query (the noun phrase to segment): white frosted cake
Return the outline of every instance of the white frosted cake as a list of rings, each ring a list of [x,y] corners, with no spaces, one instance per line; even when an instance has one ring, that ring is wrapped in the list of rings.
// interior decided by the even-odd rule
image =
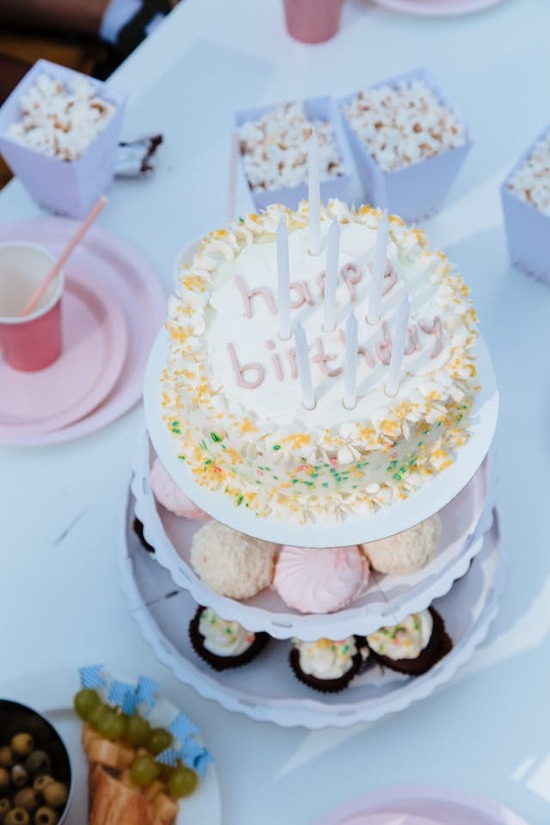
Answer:
[[[259,516],[271,515],[301,523],[345,518],[348,514],[366,513],[403,499],[452,463],[468,436],[468,420],[477,386],[475,358],[476,318],[464,281],[455,276],[444,253],[430,250],[424,234],[391,216],[378,323],[368,323],[373,257],[381,211],[365,206],[354,212],[337,200],[321,210],[321,253],[309,253],[308,204],[302,203],[297,213],[278,205],[240,219],[228,230],[215,231],[203,239],[200,253],[181,267],[178,292],[170,299],[167,326],[169,337],[168,361],[161,377],[163,416],[179,458],[187,464],[197,484],[231,497],[237,505],[248,507]],[[279,338],[276,230],[283,216],[289,239],[291,322],[300,321],[307,336],[315,405],[311,410],[304,407],[294,341]],[[330,333],[323,330],[323,296],[329,227],[336,216],[340,227],[335,327]],[[358,327],[356,402],[351,410],[344,406],[345,322],[353,309]],[[407,292],[410,308],[404,341],[402,367],[395,395],[387,395],[387,380],[399,306]]]

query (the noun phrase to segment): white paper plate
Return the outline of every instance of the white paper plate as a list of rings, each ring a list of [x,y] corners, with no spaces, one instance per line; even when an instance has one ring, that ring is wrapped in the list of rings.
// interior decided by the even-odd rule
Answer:
[[[385,815],[386,825],[401,822],[401,815],[411,814],[417,817],[428,817],[430,822],[450,825],[527,825],[526,821],[508,809],[495,802],[456,788],[436,786],[412,785],[388,787],[367,794],[343,804],[315,823],[317,825],[352,825],[352,818],[364,816],[366,825],[377,815]],[[407,818],[402,825],[407,825]]]
[[[506,0],[372,0],[378,5],[393,10],[412,15],[442,17],[463,15],[486,10],[500,4]]]
[[[73,774],[73,795],[69,814],[65,825],[82,825],[87,822],[88,802],[87,784],[88,770],[87,761],[80,742],[81,723],[73,710],[73,697],[80,687],[78,672],[74,670],[41,673],[0,682],[0,697],[23,703],[45,715],[62,737],[68,750]],[[180,801],[176,825],[222,825],[220,790],[215,763],[208,765],[205,777],[201,779],[195,792],[189,797]],[[180,710],[162,696],[162,703],[172,719]]]
[[[413,702],[425,698],[451,679],[459,667],[466,663],[483,640],[497,612],[498,597],[501,588],[502,570],[498,523],[496,517],[490,532],[483,537],[483,545],[470,570],[443,598],[433,603],[441,614],[454,644],[453,650],[425,675],[413,678],[373,668],[355,680],[352,686],[339,694],[317,694],[296,680],[288,663],[289,642],[273,640],[259,657],[247,666],[219,673],[214,671],[194,653],[186,630],[197,606],[188,592],[177,588],[169,575],[142,547],[132,530],[134,501],[131,495],[121,527],[118,557],[121,585],[132,615],[145,638],[162,662],[171,668],[177,678],[193,687],[203,698],[212,699],[228,710],[240,712],[255,720],[273,722],[284,727],[301,726],[313,729],[328,727],[347,727],[360,722],[373,722],[407,707]]]
[[[132,491],[136,499],[136,515],[143,524],[146,539],[155,549],[155,559],[167,569],[178,586],[188,590],[197,603],[213,607],[224,619],[238,621],[251,631],[265,631],[275,638],[284,639],[293,636],[306,640],[314,640],[332,633],[339,639],[355,633],[368,634],[385,624],[399,622],[411,613],[426,608],[434,599],[447,593],[455,580],[465,573],[471,560],[482,547],[482,536],[491,526],[494,501],[493,489],[488,496],[488,465],[484,462],[470,483],[440,513],[442,524],[442,535],[435,558],[421,570],[409,575],[385,575],[372,572],[368,592],[347,609],[328,615],[304,615],[287,607],[275,591],[268,588],[245,602],[228,598],[215,593],[200,580],[190,565],[190,551],[192,536],[205,522],[179,518],[157,504],[150,487],[149,472],[154,455],[146,436],[140,444],[135,458]]]
[[[223,523],[246,534],[278,543],[307,547],[324,547],[350,545],[374,540],[403,531],[440,510],[460,492],[472,478],[487,454],[496,428],[499,400],[496,379],[489,352],[483,340],[479,339],[477,346],[479,380],[481,387],[474,405],[468,442],[459,449],[456,460],[452,465],[429,481],[407,499],[380,509],[371,515],[350,516],[341,522],[298,525],[288,523],[274,516],[259,517],[250,509],[236,506],[231,496],[197,485],[188,466],[177,457],[175,438],[168,430],[162,418],[160,376],[167,360],[168,332],[162,328],[153,346],[146,371],[144,390],[144,402],[147,425],[152,443],[163,464],[181,489],[201,508]]]

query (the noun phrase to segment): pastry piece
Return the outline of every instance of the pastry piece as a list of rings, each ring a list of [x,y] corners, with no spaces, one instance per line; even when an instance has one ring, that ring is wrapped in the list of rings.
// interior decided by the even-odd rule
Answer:
[[[89,764],[89,825],[173,825],[179,808],[177,802],[169,796],[163,783],[153,783],[143,791],[132,783],[128,769],[127,751],[132,750],[132,760],[137,753],[120,742],[111,742],[103,738],[85,723],[82,729],[81,739]]]
[[[192,502],[187,496],[175,483],[163,465],[157,457],[153,463],[150,473],[150,482],[152,491],[157,502],[166,509],[178,516],[189,519],[208,519],[209,515]]]
[[[311,688],[324,693],[334,693],[342,691],[363,668],[364,664],[364,658],[358,648],[355,637],[351,636],[343,640],[335,641],[324,638],[313,642],[306,642],[295,638],[291,639],[292,646],[289,657],[290,665],[297,679]]]
[[[268,634],[263,632],[255,633],[247,630],[236,621],[227,621],[220,618],[213,609],[199,606],[189,626],[189,635],[191,643],[196,653],[214,669],[220,671],[237,667],[247,664],[262,652],[268,643],[270,638]]]
[[[340,610],[358,598],[365,592],[369,577],[369,565],[356,546],[329,548],[303,548],[291,546],[282,546],[276,563],[273,586],[287,605],[304,613],[328,613]]]
[[[244,599],[252,597],[265,588],[271,583],[275,557],[278,546],[240,533],[216,521],[212,521],[199,529],[194,535],[191,548],[191,565],[202,581],[216,593],[236,599]]]
[[[452,642],[446,631],[442,617],[434,608],[430,608],[421,612],[412,614],[395,626],[386,626],[366,637],[368,645],[375,659],[389,669],[412,676],[418,676],[427,672],[452,649]]]
[[[102,765],[96,764],[90,769],[89,782],[89,825],[158,825],[154,812],[141,792],[137,789],[126,785],[115,775]]]
[[[373,569],[381,573],[390,574],[408,574],[420,569],[426,565],[433,557],[437,548],[441,533],[441,521],[438,515],[434,515],[411,528],[395,535],[380,540],[359,545]]]

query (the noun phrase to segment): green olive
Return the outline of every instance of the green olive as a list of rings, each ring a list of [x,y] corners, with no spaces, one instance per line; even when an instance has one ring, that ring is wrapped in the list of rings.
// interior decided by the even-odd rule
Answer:
[[[28,812],[21,808],[13,808],[8,811],[4,819],[4,825],[30,825],[31,820]]]
[[[21,788],[28,784],[29,780],[29,775],[27,771],[23,765],[17,762],[11,769],[11,779],[12,783],[15,788]]]
[[[0,766],[4,767],[9,768],[13,765],[13,753],[11,748],[8,744],[0,747]]]
[[[47,773],[51,770],[51,759],[48,753],[42,750],[33,750],[27,757],[25,761],[25,768],[34,776]]]
[[[30,813],[32,813],[38,806],[38,800],[37,795],[33,789],[27,786],[16,793],[13,800],[15,807],[22,808]]]
[[[43,791],[43,796],[47,805],[57,808],[65,804],[68,794],[67,788],[65,784],[57,781],[55,781],[46,785]]]
[[[38,794],[43,794],[44,788],[55,780],[48,774],[42,774],[35,779],[33,785],[34,791]]]
[[[35,812],[34,817],[34,821],[35,825],[54,825],[58,822],[59,816],[57,812],[51,808],[46,806],[42,806]]]
[[[30,754],[34,748],[34,741],[32,736],[26,732],[21,732],[12,737],[11,746],[14,753],[18,756],[26,756]]]

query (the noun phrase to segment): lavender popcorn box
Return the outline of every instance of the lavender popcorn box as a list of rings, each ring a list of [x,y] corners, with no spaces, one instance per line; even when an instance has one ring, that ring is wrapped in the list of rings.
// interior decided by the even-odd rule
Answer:
[[[473,143],[470,130],[453,105],[449,102],[428,71],[424,67],[372,85],[369,90],[388,86],[395,90],[400,84],[420,82],[432,92],[440,105],[445,107],[466,132],[463,145],[446,148],[439,153],[390,171],[383,170],[365,143],[358,135],[345,114],[344,107],[356,99],[358,91],[339,100],[342,118],[356,164],[365,199],[370,204],[401,216],[405,221],[414,222],[428,217],[440,210],[451,186]]]
[[[36,202],[56,213],[77,218],[85,216],[99,196],[105,192],[112,180],[119,136],[125,108],[126,96],[105,84],[78,72],[42,59],[37,61],[12,92],[0,109],[0,151],[7,164]],[[112,106],[112,112],[88,144],[82,147],[81,154],[70,160],[48,154],[42,149],[27,145],[10,133],[11,124],[24,124],[21,106],[24,97],[37,88],[37,81],[44,76],[54,81],[61,81],[66,92],[74,91],[75,84],[86,82],[94,91],[94,100],[100,99],[98,105],[104,104],[108,112]],[[76,121],[78,113],[72,115]]]
[[[511,264],[527,274],[550,285],[550,216],[509,188],[510,181],[524,166],[540,143],[550,140],[550,125],[533,140],[533,142],[519,159],[501,186],[501,196],[509,256]]]
[[[321,177],[320,186],[321,200],[326,203],[331,197],[346,201],[348,197],[348,191],[353,178],[353,161],[336,101],[328,96],[310,99],[304,99],[303,104],[304,113],[309,121],[320,120],[331,124],[335,145],[340,157],[342,174],[325,179]],[[286,187],[263,189],[253,189],[247,175],[243,153],[239,150],[239,157],[242,171],[250,191],[255,207],[259,211],[266,209],[270,204],[280,203],[294,210],[298,208],[300,201],[308,198],[307,175],[305,182],[292,187]],[[235,122],[238,129],[247,123],[256,121],[273,110],[275,106],[265,106],[238,111],[235,115]]]

